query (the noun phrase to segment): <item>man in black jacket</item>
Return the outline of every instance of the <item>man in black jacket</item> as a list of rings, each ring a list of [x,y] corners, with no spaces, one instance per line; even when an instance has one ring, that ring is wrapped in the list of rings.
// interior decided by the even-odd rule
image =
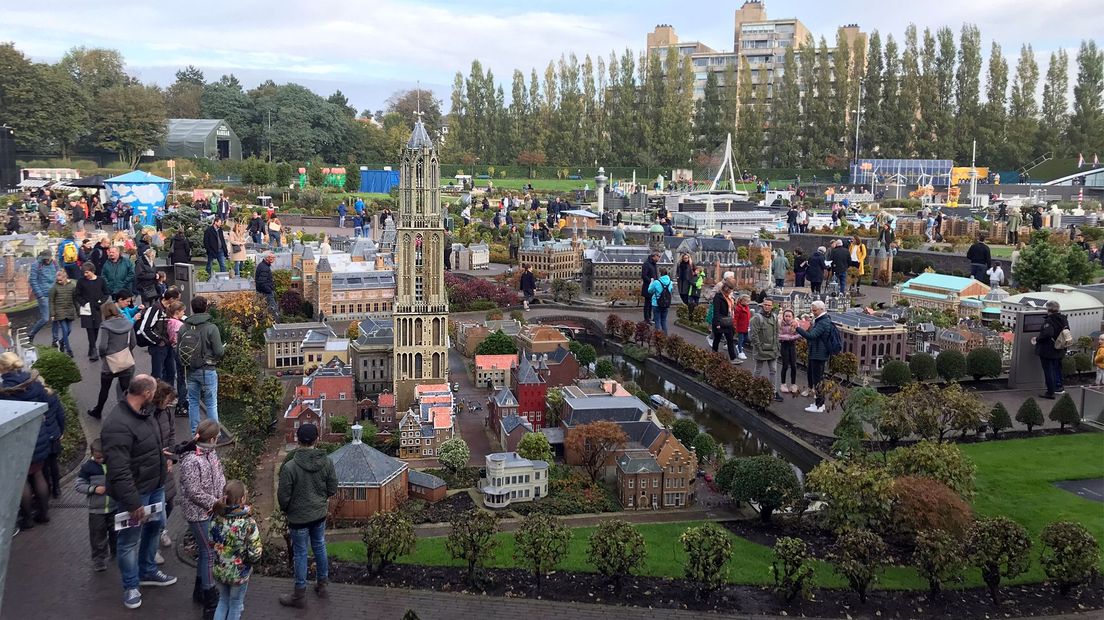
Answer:
[[[104,421],[101,436],[107,470],[107,494],[115,499],[120,509],[130,513],[131,522],[137,525],[118,532],[117,559],[124,590],[124,606],[130,609],[140,607],[142,600],[139,586],[170,586],[178,580],[158,569],[155,558],[164,522],[163,504],[165,499],[166,468],[159,424],[151,415],[152,409],[148,408],[156,389],[156,382],[150,375],[141,374],[131,380],[125,397]],[[162,511],[152,514],[145,507],[162,503]]]
[[[275,259],[274,254],[270,251],[265,253],[263,260],[257,266],[254,279],[257,292],[265,297],[268,307],[274,318],[278,321],[279,317],[279,309],[274,296],[274,281],[271,269],[271,266]]]
[[[990,249],[984,242],[984,237],[979,234],[974,244],[969,247],[966,256],[970,263],[972,278],[984,283],[987,279],[987,271],[991,265],[991,254]]]
[[[833,246],[829,254],[828,258],[831,262],[831,271],[839,286],[839,293],[844,295],[847,291],[847,271],[850,266],[851,256],[849,251],[843,244],[842,240],[837,239],[833,242]]]
[[[1062,361],[1069,347],[1056,348],[1056,340],[1064,330],[1069,329],[1068,317],[1060,312],[1060,303],[1054,300],[1049,300],[1045,305],[1048,313],[1045,317],[1043,325],[1037,337],[1032,340],[1035,347],[1035,353],[1039,356],[1046,384],[1046,393],[1040,397],[1052,400],[1065,393],[1062,381]]]
[[[530,302],[534,299],[536,286],[535,276],[533,275],[531,266],[528,262],[521,265],[523,270],[520,278],[519,287],[524,296],[523,304],[526,311],[530,311]]]
[[[1040,206],[1032,213],[1031,218],[1031,225],[1034,230],[1041,230],[1043,226],[1043,208]]]
[[[643,305],[644,309],[644,320],[649,323],[652,319],[652,306],[649,302],[650,297],[648,290],[652,281],[658,278],[658,262],[660,256],[658,252],[652,252],[642,265],[641,276],[642,283],[641,292],[641,296],[644,301]]]
[[[226,259],[228,256],[228,251],[226,241],[221,228],[222,222],[221,218],[215,217],[211,225],[205,229],[203,238],[204,248],[207,258],[207,270],[209,277],[213,276],[212,266],[214,261],[218,262],[220,272],[226,272]]]

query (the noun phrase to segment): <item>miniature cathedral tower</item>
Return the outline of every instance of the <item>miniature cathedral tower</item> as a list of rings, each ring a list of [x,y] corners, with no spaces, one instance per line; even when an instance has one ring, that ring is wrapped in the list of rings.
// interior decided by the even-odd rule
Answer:
[[[419,117],[408,141],[400,155],[399,205],[396,220],[397,233],[395,255],[397,291],[393,315],[394,328],[393,369],[397,411],[404,411],[414,404],[414,394],[416,385],[448,383],[448,303],[444,280],[444,213],[440,201],[440,181],[439,162],[434,146]]]

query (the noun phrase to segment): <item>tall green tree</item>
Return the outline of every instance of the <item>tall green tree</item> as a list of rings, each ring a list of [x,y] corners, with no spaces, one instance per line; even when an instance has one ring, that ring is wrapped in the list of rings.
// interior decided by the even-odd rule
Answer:
[[[746,59],[742,59],[740,71],[738,93],[740,101],[740,108],[736,134],[734,138],[734,149],[737,162],[745,168],[757,168],[762,166],[763,155],[762,150],[764,115],[765,117],[762,87],[754,83],[749,65]]]
[[[1011,90],[1009,106],[1009,122],[1007,132],[1007,152],[1009,162],[1014,169],[1026,165],[1037,153],[1036,139],[1038,132],[1038,106],[1036,98],[1039,76],[1039,70],[1031,45],[1023,45],[1021,49]]]
[[[945,107],[944,100],[950,100],[952,92],[941,89],[946,78],[946,72],[942,71],[937,56],[937,45],[935,36],[926,28],[923,34],[923,43],[920,54],[919,101],[919,125],[917,133],[917,150],[920,158],[931,158],[951,155],[940,153],[940,138],[946,133],[945,141],[954,139],[946,130],[952,119]],[[949,58],[951,73],[953,79],[953,38],[951,39],[952,53]],[[948,63],[948,56],[942,55],[943,64]]]
[[[561,165],[579,164],[583,159],[583,153],[581,132],[585,109],[579,82],[579,65],[575,54],[561,55],[558,65],[559,95],[558,106],[548,147],[550,160],[554,163]]]
[[[851,49],[847,42],[844,28],[839,28],[836,37],[836,47],[833,53],[832,74],[832,85],[833,95],[829,101],[830,111],[830,137],[832,141],[831,154],[835,156],[834,166],[842,164],[853,149],[853,141],[850,137],[850,128],[853,120],[857,91],[852,81],[851,56]]]
[[[474,156],[470,149],[471,135],[469,125],[470,120],[467,109],[466,84],[462,73],[457,71],[454,76],[450,97],[450,108],[448,122],[448,136],[442,147],[442,157],[447,160],[468,165]]]
[[[1067,96],[1068,86],[1068,56],[1064,49],[1051,53],[1045,81],[1043,86],[1040,130],[1038,142],[1043,154],[1048,153],[1055,157],[1061,157],[1070,154],[1070,150],[1066,145],[1065,138],[1069,121]]]
[[[860,144],[858,156],[874,157],[882,151],[881,146],[885,138],[884,121],[882,111],[883,94],[887,76],[884,70],[880,33],[875,29],[869,36],[867,53],[865,59],[865,70],[863,82],[862,114],[860,120]]]
[[[124,71],[124,60],[122,54],[116,50],[80,46],[73,48],[66,52],[58,63],[60,68],[69,74],[90,101],[96,101],[102,92],[106,89],[125,85],[133,81]]]
[[[696,102],[695,123],[696,147],[699,152],[708,154],[724,143],[726,136],[723,120],[723,105],[718,77],[716,72],[708,71],[702,98]]]
[[[103,89],[97,104],[97,114],[92,124],[93,133],[97,138],[97,146],[117,152],[120,160],[126,163],[132,168],[136,168],[143,151],[154,148],[161,142],[166,130],[166,112],[162,92],[155,86],[128,84]]]
[[[995,40],[991,47],[986,80],[986,101],[983,107],[978,129],[978,161],[993,168],[1005,169],[1014,163],[1008,156],[1007,143],[1007,106],[1008,66],[999,44]]]
[[[642,125],[642,152],[638,155],[640,163],[651,166],[662,165],[660,158],[661,145],[670,138],[666,135],[661,112],[667,96],[667,86],[664,76],[663,59],[658,51],[650,51],[644,69],[646,73],[641,86],[641,102],[638,122]]]
[[[507,155],[510,161],[514,160],[525,147],[522,136],[528,133],[529,103],[524,74],[519,70],[515,69],[512,76],[511,95],[511,101],[506,114],[509,120],[504,141],[507,145]]]
[[[1074,87],[1073,110],[1070,116],[1068,135],[1071,149],[1074,153],[1083,154],[1087,160],[1104,150],[1104,104],[1102,98],[1104,94],[1104,50],[1099,49],[1095,40],[1082,41],[1077,57],[1078,71],[1077,81]]]
[[[797,168],[800,164],[801,133],[800,86],[798,82],[798,71],[796,59],[796,51],[791,47],[785,53],[781,76],[776,70],[775,77],[774,95],[771,101],[771,127],[768,154],[769,166],[777,168]]]
[[[427,132],[435,140],[439,135],[442,124],[441,100],[430,89],[416,88],[405,90],[400,90],[393,93],[386,102],[385,112],[399,114],[408,128],[413,126],[420,110],[420,117]],[[340,107],[348,108],[347,98],[338,90],[328,101]]]
[[[0,124],[6,124],[15,130],[16,143],[20,148],[43,154],[58,153],[65,157],[79,138],[87,132],[88,116],[86,108],[87,102],[83,94],[68,73],[55,66],[33,63],[11,44],[0,44]]]
[[[726,65],[722,80],[719,85],[721,87],[722,105],[721,120],[726,142],[728,133],[735,135],[737,119],[739,115],[739,90],[738,65],[733,62]]]
[[[822,168],[828,165],[830,156],[839,148],[838,119],[833,118],[833,102],[832,71],[828,47],[825,37],[820,38],[816,55],[816,68],[814,74],[814,87],[811,101],[808,105],[809,111],[806,116],[806,125],[810,136],[807,166],[815,168]],[[806,99],[810,97],[809,88],[806,87]]]
[[[176,72],[176,80],[165,92],[165,99],[166,111],[169,118],[201,118],[201,101],[205,83],[203,71],[189,64],[187,67]]]
[[[923,82],[919,64],[920,56],[915,25],[910,24],[906,28],[900,68],[900,86],[897,97],[898,104],[892,122],[887,124],[904,133],[897,151],[907,157],[917,156],[921,123],[918,119],[921,112],[921,89]],[[885,104],[882,108],[889,110],[889,105]]]
[[[524,135],[525,149],[544,155],[546,141],[546,128],[541,121],[541,112],[543,108],[543,100],[541,84],[536,68],[531,68],[528,90],[528,105],[526,117],[526,124],[529,129]]]
[[[581,157],[576,163],[596,164],[598,162],[600,133],[600,124],[599,120],[601,113],[600,104],[598,100],[594,64],[589,54],[584,57],[579,76],[581,87],[581,95],[582,113],[579,139],[581,148]]]
[[[817,155],[820,151],[819,144],[821,131],[813,123],[817,121],[814,103],[816,99],[816,79],[817,71],[816,44],[810,34],[802,46],[797,48],[799,83],[801,87],[801,166],[808,168],[819,168],[823,167],[823,161],[817,161]]]
[[[971,24],[964,24],[961,31],[957,70],[955,76],[955,122],[954,126],[955,148],[954,159],[961,162],[970,162],[972,143],[978,136],[978,129],[980,114],[980,103],[981,43],[980,33],[977,27]]]
[[[629,50],[625,50],[619,61],[615,54],[611,53],[608,68],[610,79],[610,86],[606,109],[606,123],[608,128],[612,163],[616,165],[630,165],[638,161],[636,157],[641,140],[640,125],[634,110],[638,112],[637,107],[638,95],[634,54]]]
[[[258,119],[254,100],[247,95],[238,79],[232,75],[222,75],[218,81],[206,84],[201,94],[200,104],[201,116],[205,118],[224,118],[240,139],[245,153],[259,155],[267,153],[267,119]]]
[[[693,93],[694,75],[690,57],[679,57],[674,47],[668,50],[667,63],[673,68],[666,73],[668,97],[665,102],[662,116],[667,127],[664,133],[670,137],[670,141],[666,144],[661,158],[666,165],[674,167],[690,167],[693,144]]]

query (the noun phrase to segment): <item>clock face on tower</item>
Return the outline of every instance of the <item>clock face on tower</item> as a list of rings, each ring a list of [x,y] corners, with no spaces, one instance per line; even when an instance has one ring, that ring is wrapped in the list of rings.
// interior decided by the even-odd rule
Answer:
[[[424,384],[448,383],[448,302],[444,280],[444,256],[445,244],[444,213],[440,201],[440,172],[436,149],[419,119],[400,155],[399,207],[396,216],[397,236],[395,254],[397,293],[394,308],[394,391],[398,410],[403,412],[413,404],[415,387]]]

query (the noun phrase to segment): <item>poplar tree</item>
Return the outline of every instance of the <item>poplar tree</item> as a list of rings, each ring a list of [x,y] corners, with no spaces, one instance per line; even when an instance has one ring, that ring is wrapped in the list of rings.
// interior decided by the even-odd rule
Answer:
[[[582,158],[578,163],[594,164],[598,159],[599,127],[599,112],[593,62],[589,54],[584,57],[580,75],[582,92],[581,99],[583,112],[579,138]]]
[[[515,69],[512,76],[511,101],[507,112],[508,122],[507,129],[504,141],[507,147],[506,155],[510,161],[514,161],[520,152],[528,147],[523,141],[522,136],[527,135],[527,120],[529,115],[528,106],[528,93],[525,82],[524,74],[519,70]]]
[[[814,103],[815,99],[816,53],[816,44],[810,34],[804,45],[799,48],[797,53],[799,77],[799,84],[803,86],[801,90],[801,129],[802,156],[800,165],[805,168],[820,168],[824,162],[816,160],[819,150],[819,133],[824,129],[813,125],[815,117]]]
[[[791,47],[785,53],[781,75],[775,72],[774,96],[771,103],[771,128],[769,140],[768,156],[769,166],[776,168],[796,168],[800,166],[799,150],[801,146],[801,132],[800,87],[798,83],[798,71],[796,57],[797,52]]]
[[[991,47],[987,73],[986,90],[986,101],[983,107],[978,132],[978,162],[993,168],[1005,169],[1014,162],[1009,159],[1006,143],[1007,117],[1006,101],[1007,97],[1008,67],[999,44],[995,40]]]
[[[723,118],[723,104],[717,72],[709,71],[707,75],[702,98],[695,105],[695,123],[696,147],[698,151],[704,154],[710,153],[725,141],[725,137]]]
[[[921,108],[921,75],[919,65],[920,58],[915,25],[911,24],[905,30],[904,47],[901,58],[901,74],[897,110],[892,123],[899,131],[904,131],[905,135],[898,152],[907,157],[917,156],[919,152],[920,129],[921,123],[918,119]],[[892,109],[886,104],[885,109]]]
[[[937,66],[936,41],[929,29],[925,29],[923,36],[923,46],[920,52],[919,97],[919,128],[917,132],[917,150],[920,158],[932,158],[938,156],[940,133],[950,119],[944,112],[943,97],[950,98],[950,92],[942,93],[940,73]]]
[[[1038,133],[1038,105],[1035,97],[1039,76],[1039,71],[1031,45],[1023,45],[1021,49],[1014,80],[1011,89],[1007,135],[1008,158],[1013,166],[1018,168],[1030,162],[1037,153],[1036,137]]]
[[[528,150],[546,155],[545,149],[546,141],[546,126],[542,123],[543,98],[540,80],[536,68],[531,68],[528,90],[528,103],[526,119],[527,130],[523,135],[524,148]]]
[[[882,112],[883,90],[887,76],[883,69],[883,59],[880,34],[875,29],[869,37],[866,59],[862,105],[862,116],[860,120],[860,150],[856,157],[863,153],[869,158],[877,156],[882,152],[881,146],[885,139],[884,124]]]
[[[1082,41],[1077,57],[1078,75],[1074,90],[1073,111],[1070,117],[1068,135],[1070,146],[1074,153],[1083,154],[1087,161],[1091,160],[1092,154],[1098,155],[1104,148],[1104,107],[1102,107],[1102,94],[1104,94],[1104,51],[1100,50],[1094,40]]]
[[[832,145],[828,152],[838,158],[833,167],[846,160],[853,147],[852,142],[848,137],[850,133],[849,128],[853,119],[854,100],[856,95],[851,79],[851,51],[846,39],[844,28],[838,28],[836,38],[836,47],[833,54],[832,75],[832,97],[829,102],[829,108]]]
[[[759,90],[753,82],[750,69],[746,59],[742,59],[739,77],[738,95],[740,103],[739,116],[734,144],[737,161],[743,168],[759,168],[762,164],[762,151],[763,117]]]
[[[663,143],[670,138],[666,135],[662,115],[662,110],[667,94],[662,60],[658,52],[652,51],[648,56],[645,69],[646,73],[641,88],[642,93],[639,110],[637,117],[642,125],[642,150],[639,161],[646,166],[662,166],[660,158]]]
[[[955,159],[960,162],[969,163],[971,157],[972,141],[978,137],[980,109],[979,103],[981,60],[981,46],[980,33],[977,27],[971,24],[964,24],[961,31],[958,57],[959,61],[955,77],[955,98],[956,108],[954,112]]]
[[[833,94],[831,70],[827,42],[822,36],[817,47],[817,65],[815,71],[815,91],[812,95],[807,118],[809,134],[813,138],[810,142],[809,159],[806,165],[816,169],[828,166],[828,158],[837,149],[839,136],[834,134],[839,124],[833,122],[832,115],[833,106],[831,102]],[[806,97],[810,95],[808,86],[806,86]]]
[[[1051,53],[1042,95],[1042,118],[1038,141],[1042,154],[1050,153],[1054,157],[1061,157],[1070,153],[1064,141],[1068,124],[1067,101],[1068,79],[1068,55],[1063,49]]]

